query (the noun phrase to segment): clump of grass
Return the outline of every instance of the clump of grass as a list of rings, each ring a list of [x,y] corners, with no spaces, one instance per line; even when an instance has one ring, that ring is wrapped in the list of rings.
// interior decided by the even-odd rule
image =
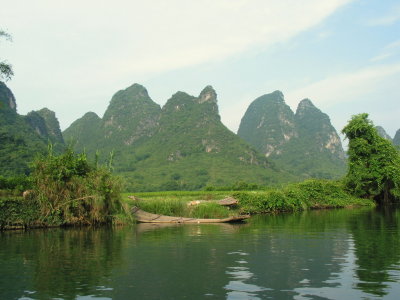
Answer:
[[[153,200],[143,200],[135,201],[133,204],[146,211],[152,213],[171,216],[184,216],[186,213],[187,206],[185,201],[174,199],[157,199]]]
[[[61,155],[54,155],[50,146],[48,156],[38,157],[34,163],[34,170],[32,175],[33,189],[30,195],[32,201],[35,201],[38,205],[40,213],[40,221],[45,225],[90,225],[108,223],[112,223],[116,214],[123,213],[121,202],[121,185],[120,180],[111,174],[110,170],[105,167],[100,167],[89,163],[85,154],[75,154],[70,147]]]
[[[211,203],[203,203],[199,205],[191,207],[189,210],[189,217],[196,218],[226,218],[232,215],[232,211],[229,210],[225,207],[213,202],[209,202]]]
[[[145,192],[135,193],[134,195],[141,199],[147,200],[147,199],[151,200],[160,199],[158,200],[167,199],[178,199],[183,201],[202,200],[219,200],[227,197],[231,195],[231,192],[225,191],[164,191],[162,192]],[[133,193],[124,193],[122,197],[127,197]]]
[[[141,200],[133,201],[131,204],[138,207],[145,211],[152,213],[170,216],[174,216],[196,218],[225,218],[237,213],[235,211],[231,211],[225,207],[222,206],[214,202],[207,202],[201,203],[197,205],[192,206],[188,206],[188,201],[177,199],[149,199],[145,200]]]

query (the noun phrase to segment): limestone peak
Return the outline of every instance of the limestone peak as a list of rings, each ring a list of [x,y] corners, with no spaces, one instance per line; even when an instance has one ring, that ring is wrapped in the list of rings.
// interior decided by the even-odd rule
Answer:
[[[203,103],[209,101],[216,103],[217,101],[217,94],[213,87],[210,84],[203,89],[198,98],[199,99],[199,103]]]

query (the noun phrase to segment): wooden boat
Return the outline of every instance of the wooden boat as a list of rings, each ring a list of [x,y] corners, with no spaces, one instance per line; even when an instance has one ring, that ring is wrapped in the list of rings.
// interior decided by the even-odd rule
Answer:
[[[137,207],[133,207],[132,212],[138,222],[147,223],[193,223],[197,224],[204,223],[224,223],[239,222],[244,220],[250,217],[249,215],[245,215],[237,216],[221,219],[205,219],[189,218],[181,217],[167,216],[156,214],[149,213],[144,211]]]

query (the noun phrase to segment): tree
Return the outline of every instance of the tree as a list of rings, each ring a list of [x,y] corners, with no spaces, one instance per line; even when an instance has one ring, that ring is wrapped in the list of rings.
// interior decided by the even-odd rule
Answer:
[[[345,180],[347,188],[354,194],[359,197],[370,198],[380,203],[396,202],[400,200],[400,156],[398,150],[393,146],[391,142],[379,136],[378,132],[372,122],[368,118],[368,114],[364,113],[352,117],[352,118],[342,131],[346,136],[349,141],[348,156],[348,171]]]
[[[0,60],[0,79],[6,80],[6,81],[11,79],[11,78],[14,74],[12,67],[13,66],[6,61],[2,60]],[[4,31],[0,29],[0,38],[4,38],[7,40],[11,41],[12,39],[11,35]]]

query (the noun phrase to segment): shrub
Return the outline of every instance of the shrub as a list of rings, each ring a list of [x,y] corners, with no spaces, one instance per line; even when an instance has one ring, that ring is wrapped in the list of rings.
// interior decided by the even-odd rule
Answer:
[[[109,223],[113,221],[113,215],[121,211],[120,193],[121,189],[120,181],[116,177],[112,176],[109,170],[104,167],[93,166],[89,163],[85,154],[75,154],[69,147],[64,153],[58,156],[53,155],[51,148],[48,155],[37,158],[34,164],[32,179],[34,187],[33,198],[38,203],[41,221],[51,225],[84,224],[92,224]]]

